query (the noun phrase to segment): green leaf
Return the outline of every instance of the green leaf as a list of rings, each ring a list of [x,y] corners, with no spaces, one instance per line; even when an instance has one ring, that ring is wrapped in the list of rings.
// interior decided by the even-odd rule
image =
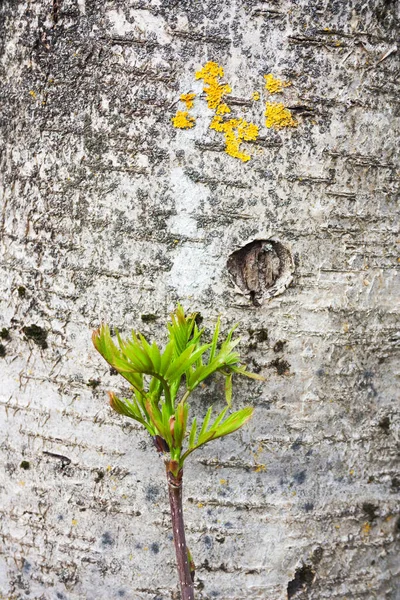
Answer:
[[[127,342],[123,350],[123,353],[132,365],[133,369],[138,372],[146,373],[150,374],[154,372],[154,367],[151,360],[146,351],[142,348],[138,338],[134,332],[132,332],[133,341]]]
[[[150,398],[146,398],[145,404],[146,410],[149,416],[150,420],[156,431],[162,438],[166,440],[171,439],[171,435],[167,427],[164,426],[162,414],[157,406],[152,402]]]
[[[214,422],[210,428],[210,430],[216,430],[216,429],[225,416],[226,412],[228,411],[229,407],[225,407],[217,417]]]
[[[220,317],[218,317],[217,322],[213,336],[212,341],[209,359],[210,364],[213,360],[216,353],[216,351],[218,339],[220,327]]]
[[[218,426],[214,439],[227,435],[234,432],[245,424],[251,417],[253,413],[253,407],[247,407],[234,413],[227,418],[222,424]]]
[[[164,438],[167,442],[170,448],[172,448],[174,444],[173,441],[171,427],[171,419],[173,416],[171,413],[167,404],[163,403],[161,407],[161,413],[164,431]]]
[[[256,380],[263,381],[267,380],[264,377],[258,374],[253,372],[249,372],[245,370],[246,368],[245,366],[241,367],[239,367],[231,366],[230,369],[235,373],[240,374],[247,377]]]
[[[155,431],[151,424],[147,422],[140,409],[136,403],[130,401],[125,398],[122,400],[117,397],[113,392],[109,392],[110,406],[118,413],[133,419],[144,425],[151,435],[155,435]]]
[[[253,412],[253,407],[248,407],[238,411],[229,416],[225,421],[220,424],[228,409],[227,406],[220,414],[207,432],[204,423],[196,444],[188,448],[188,449],[183,455],[181,459],[181,463],[195,450],[212,440],[232,433],[244,425],[249,420]],[[207,414],[211,411],[209,410]]]
[[[162,387],[161,381],[155,377],[152,377],[150,381],[149,388],[149,392],[153,395],[157,395],[158,399],[160,398]]]
[[[166,346],[162,355],[161,354],[160,370],[160,374],[164,376],[168,369],[172,361],[174,350],[174,344],[170,341]]]
[[[188,405],[184,403],[179,402],[175,412],[174,437],[175,443],[175,447],[180,449],[186,432],[186,428],[188,412]]]
[[[190,432],[188,445],[190,449],[191,448],[194,446],[197,429],[197,423],[196,416],[193,420]]]
[[[175,350],[175,355],[178,356],[185,350],[189,341],[195,322],[195,315],[191,315],[187,318],[182,307],[179,303],[174,313],[171,314],[171,319],[172,323],[167,325],[169,333],[170,339],[174,344]]]
[[[211,406],[210,406],[207,412],[203,421],[201,429],[199,435],[199,439],[203,436],[207,429],[210,419],[213,407]]]
[[[165,374],[165,379],[172,381],[183,375],[189,368],[210,346],[210,344],[206,344],[195,350],[195,345],[191,345],[171,364],[169,368]]]
[[[102,324],[99,328],[92,333],[92,341],[96,349],[111,366],[113,363],[114,357],[120,355],[120,352],[113,342],[111,338],[110,331],[108,325]]]
[[[226,376],[225,381],[225,393],[226,401],[229,407],[231,406],[232,400],[232,374],[230,374]]]

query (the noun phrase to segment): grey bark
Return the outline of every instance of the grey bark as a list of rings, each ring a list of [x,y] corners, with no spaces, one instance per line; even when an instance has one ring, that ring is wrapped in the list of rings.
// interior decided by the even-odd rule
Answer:
[[[91,346],[90,333],[103,318],[126,335],[132,327],[163,341],[162,324],[178,300],[213,325],[220,313],[226,328],[240,321],[241,350],[247,364],[267,376],[267,383],[234,381],[234,406],[255,405],[255,416],[242,432],[207,446],[185,465],[185,511],[188,543],[196,564],[197,599],[399,599],[399,400],[398,358],[399,268],[398,173],[399,94],[398,5],[389,1],[229,1],[214,2],[62,0],[27,2],[4,0],[1,5],[1,269],[0,512],[0,598],[172,600],[179,597],[164,468],[145,432],[109,410],[105,391],[128,393],[122,380],[114,376]],[[245,164],[226,155],[221,135],[207,128],[212,116],[201,98],[195,103],[196,128],[180,132],[170,125],[180,94],[200,87],[193,74],[209,59],[220,63],[233,90],[232,114],[259,123],[261,138],[247,147],[254,156]],[[271,298],[253,299],[232,282],[227,266],[230,255],[253,240],[272,240],[290,251],[295,269]],[[297,129],[267,130],[264,125],[264,101],[251,102],[252,91],[263,89],[263,75],[271,72],[292,83],[281,96],[299,122]],[[215,378],[194,399],[195,414],[202,416],[210,402],[223,403],[223,384]]]

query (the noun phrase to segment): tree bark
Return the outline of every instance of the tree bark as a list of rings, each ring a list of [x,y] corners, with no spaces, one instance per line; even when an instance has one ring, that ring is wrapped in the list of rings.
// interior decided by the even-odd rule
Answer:
[[[90,332],[105,320],[127,337],[132,329],[165,342],[165,322],[178,301],[212,329],[219,314],[224,329],[239,323],[240,351],[246,364],[266,377],[266,383],[233,379],[233,408],[254,404],[254,417],[243,430],[205,448],[185,463],[185,518],[187,542],[194,556],[199,597],[238,600],[399,600],[400,583],[398,565],[400,478],[396,448],[399,439],[398,368],[399,279],[398,156],[399,108],[398,5],[391,0],[269,0],[235,0],[180,2],[173,0],[1,0],[0,5],[0,537],[0,596],[10,599],[175,600],[178,594],[163,468],[146,433],[110,411],[107,390],[123,397],[130,393],[91,347]],[[239,146],[251,159],[245,162],[226,154],[226,134],[210,128],[216,113],[207,106],[202,81],[194,76],[209,60],[221,65],[232,92],[224,97],[231,111],[222,117],[258,125],[260,136]],[[223,408],[224,385],[215,377],[193,397],[194,413],[201,420],[211,402]],[[285,107],[298,125],[277,129],[266,127],[267,103]],[[197,94],[188,114],[197,120],[191,129],[175,129],[170,119],[187,108],[180,96],[191,92]],[[264,88],[269,74],[289,85],[273,93]]]

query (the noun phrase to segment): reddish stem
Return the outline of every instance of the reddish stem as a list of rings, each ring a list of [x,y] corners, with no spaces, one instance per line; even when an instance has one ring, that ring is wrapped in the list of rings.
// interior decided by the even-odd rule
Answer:
[[[193,581],[191,576],[185,537],[182,503],[182,481],[183,471],[181,470],[176,477],[171,471],[167,470],[167,475],[169,496],[174,540],[175,546],[178,572],[181,590],[181,594],[182,600],[194,600],[194,590]]]

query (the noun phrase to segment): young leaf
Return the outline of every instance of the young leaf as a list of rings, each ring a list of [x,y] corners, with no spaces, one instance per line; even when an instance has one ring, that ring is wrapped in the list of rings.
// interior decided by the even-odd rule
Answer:
[[[245,424],[251,417],[253,413],[253,407],[247,407],[243,409],[236,412],[231,415],[223,422],[218,427],[215,434],[214,439],[227,435],[234,432]]]
[[[118,413],[131,418],[135,420],[144,425],[151,435],[154,436],[155,432],[154,427],[150,426],[152,425],[146,421],[137,405],[124,398],[123,400],[119,399],[113,392],[109,392],[110,406]]]
[[[188,444],[189,448],[193,448],[195,441],[196,434],[197,430],[197,423],[196,416],[193,420],[191,429],[189,437],[189,441]]]
[[[230,407],[226,406],[217,417],[214,422],[210,428],[210,430],[216,430],[219,424],[223,419],[225,416],[225,415],[229,408]]]
[[[213,360],[216,353],[216,351],[218,339],[220,327],[220,317],[218,317],[217,322],[213,336],[209,359],[210,364]]]
[[[203,436],[207,429],[210,419],[212,411],[213,406],[210,406],[205,416],[199,435],[199,439]]]
[[[182,355],[173,362],[171,364],[169,368],[165,374],[165,379],[172,381],[179,377],[181,377],[189,368],[210,346],[210,344],[206,344],[195,350],[195,345],[189,346],[182,354]]]
[[[232,400],[232,374],[230,374],[226,376],[225,381],[225,393],[226,401],[229,407],[231,406]]]
[[[160,374],[164,376],[169,367],[173,357],[174,349],[174,344],[170,341],[166,346],[162,355],[161,354],[160,369]]]
[[[253,372],[249,372],[245,370],[247,368],[244,366],[240,367],[232,366],[229,368],[235,373],[243,375],[249,378],[261,381],[265,381],[266,379],[262,376],[258,374]]]

